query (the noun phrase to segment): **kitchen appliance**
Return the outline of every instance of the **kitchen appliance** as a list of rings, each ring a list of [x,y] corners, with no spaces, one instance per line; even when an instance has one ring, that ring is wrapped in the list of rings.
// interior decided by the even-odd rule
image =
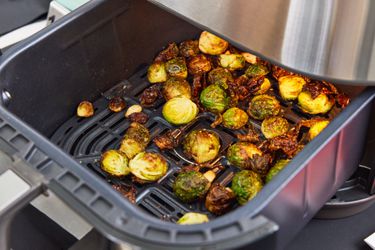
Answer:
[[[277,37],[282,39],[280,27],[275,26],[260,39],[279,31],[272,42],[261,44],[252,33],[253,40],[242,40],[245,36],[240,32],[252,28],[243,24],[253,23],[254,30],[262,24],[265,30],[275,20],[282,18],[287,4],[279,1],[274,15],[269,15],[269,20],[246,22],[244,15],[238,15],[237,25],[227,29],[231,24],[219,22],[218,17],[234,22],[237,18],[229,18],[232,9],[252,9],[245,1],[239,1],[237,6],[226,6],[224,1],[205,1],[201,7],[208,10],[206,16],[194,9],[198,1],[187,1],[180,5],[174,5],[177,1],[153,1],[164,7],[179,11],[176,16],[147,1],[94,0],[57,21],[46,29],[7,51],[0,59],[0,88],[2,105],[0,109],[0,144],[3,154],[5,171],[27,183],[22,191],[0,213],[0,217],[10,220],[16,211],[11,205],[22,206],[45,188],[50,189],[97,229],[113,241],[122,241],[146,248],[184,249],[221,248],[225,249],[246,246],[247,249],[261,247],[265,249],[282,248],[314,215],[336,191],[356,170],[364,150],[369,119],[373,110],[374,89],[356,84],[358,80],[368,85],[373,84],[373,78],[351,73],[346,74],[326,67],[314,68],[320,61],[305,65],[295,61],[299,53],[290,48],[284,51],[282,46],[276,46]],[[182,226],[158,219],[170,214],[172,221],[189,209],[167,194],[173,172],[163,180],[160,187],[149,188],[138,196],[137,201],[141,209],[134,206],[112,189],[98,173],[94,160],[101,151],[116,146],[128,125],[122,115],[110,113],[106,110],[106,98],[119,93],[123,94],[129,104],[134,103],[145,85],[145,63],[150,62],[161,47],[171,41],[181,41],[195,37],[201,32],[200,27],[221,35],[241,48],[247,48],[283,65],[317,77],[336,80],[338,86],[352,97],[352,103],[339,114],[319,136],[305,147],[275,179],[270,183],[248,204],[205,224],[188,226]],[[97,115],[90,119],[80,119],[73,117],[77,103],[85,99],[94,101]],[[154,135],[169,127],[158,114],[158,110],[146,110],[153,118],[146,124]],[[171,165],[178,165],[179,158],[173,155],[165,155]],[[360,68],[357,64],[348,62],[345,68],[352,67],[352,72]],[[284,60],[286,51],[295,59]],[[307,62],[311,62],[309,55],[303,57]],[[198,16],[189,16],[185,9]]]

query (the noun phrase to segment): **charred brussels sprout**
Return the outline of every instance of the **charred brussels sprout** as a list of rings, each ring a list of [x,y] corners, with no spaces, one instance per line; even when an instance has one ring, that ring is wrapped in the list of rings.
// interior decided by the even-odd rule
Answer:
[[[196,55],[199,54],[199,44],[197,40],[189,40],[182,42],[179,46],[180,54],[185,57],[191,57]]]
[[[170,78],[164,83],[162,92],[164,97],[167,101],[176,97],[184,97],[190,100],[191,96],[191,89],[190,84],[184,79],[171,77],[173,78]]]
[[[185,61],[186,60],[182,57],[178,57],[176,58],[175,58],[166,62],[165,67],[166,70],[169,76],[173,77],[186,78],[188,74],[187,67]]]
[[[151,152],[142,152],[137,154],[134,158],[130,160],[129,165],[131,173],[138,178],[144,181],[149,182],[156,181],[165,175],[168,169],[168,164],[164,158],[160,154]]]
[[[178,56],[179,52],[179,50],[176,44],[177,43],[171,42],[173,43],[168,44],[167,48],[160,52],[157,57],[156,57],[154,61],[160,61],[164,62],[168,60],[170,60]]]
[[[229,88],[228,87],[228,82],[233,82],[233,77],[230,71],[226,69],[219,67],[212,70],[208,73],[208,81],[212,84],[216,84],[220,86],[225,89]]]
[[[203,31],[200,36],[199,41],[199,49],[204,53],[212,55],[219,55],[225,52],[228,46],[228,42],[222,39],[217,36],[210,33],[206,31]]]
[[[279,90],[280,94],[283,99],[288,101],[297,99],[298,96],[301,92],[306,82],[302,77],[294,75],[289,75],[278,78],[278,82]]]
[[[327,120],[320,120],[322,121],[318,121],[311,126],[308,132],[308,139],[311,140],[315,138],[329,123],[329,121]]]
[[[259,90],[254,94],[258,95],[265,94],[271,87],[271,83],[268,78],[263,78],[263,82],[260,85],[260,87]]]
[[[152,83],[158,83],[165,82],[167,79],[167,72],[165,67],[165,63],[161,62],[155,62],[148,68],[147,77],[149,82]]]
[[[261,125],[261,130],[264,136],[268,139],[284,134],[289,130],[289,125],[287,120],[283,118],[278,116],[273,116],[275,117],[269,117],[263,120],[262,124]]]
[[[241,168],[250,168],[252,164],[251,159],[256,155],[262,156],[262,151],[255,146],[254,144],[247,142],[237,142],[229,147],[227,153],[227,158],[231,164]]]
[[[250,102],[248,110],[249,115],[256,119],[261,120],[271,116],[276,116],[280,111],[281,107],[279,101],[275,98],[271,96],[267,95],[258,95],[253,98]]]
[[[266,183],[270,182],[273,178],[275,176],[291,161],[286,159],[280,159],[282,160],[278,160],[275,164],[269,171],[265,179]]]
[[[92,103],[87,101],[83,101],[78,105],[77,110],[77,116],[82,117],[90,117],[94,115],[94,108]]]
[[[192,170],[192,171],[181,172],[176,178],[173,187],[174,194],[178,197],[181,201],[189,203],[199,199],[202,199],[210,188],[211,182],[205,176],[205,175],[197,171]]]
[[[259,77],[267,75],[269,72],[269,70],[265,65],[261,64],[253,64],[249,66],[245,72],[245,75],[250,78],[257,77]]]
[[[129,174],[130,173],[130,169],[128,165],[128,159],[126,155],[120,151],[116,150],[109,150],[104,153],[101,158],[101,169],[108,174],[114,177],[121,178]]]
[[[108,106],[109,109],[113,112],[121,112],[124,108],[125,110],[126,105],[125,100],[121,97],[115,97],[111,99],[110,100]]]
[[[222,186],[219,184],[214,184],[210,189],[208,193],[207,194],[205,201],[205,206],[207,210],[214,214],[219,215],[226,213],[232,206],[235,199],[235,195],[234,193],[230,188]]]
[[[320,94],[314,99],[308,91],[302,91],[298,96],[298,103],[303,112],[305,112],[311,114],[324,114],[328,112],[333,106],[335,102],[335,101],[323,93]]]
[[[171,99],[165,103],[164,107],[163,105],[162,113],[165,119],[170,123],[175,125],[179,125],[186,124],[193,120],[197,115],[199,111],[196,104],[189,99],[188,99],[184,97],[178,97]]]
[[[235,107],[234,107],[225,111],[225,112],[223,115],[223,126],[230,129],[239,129],[244,126],[247,122],[248,120],[248,116],[246,112],[239,108]]]
[[[198,213],[192,212],[191,212],[184,214],[177,222],[177,224],[184,225],[199,224],[209,222],[208,216],[205,214]]]
[[[262,189],[263,185],[261,177],[256,173],[250,170],[243,170],[235,174],[232,181],[232,185],[231,187],[236,196],[237,200],[240,205],[244,205],[245,204],[256,196],[258,192]]]
[[[230,99],[227,94],[225,90],[223,88],[216,84],[211,84],[202,91],[200,95],[200,101],[203,106],[209,111],[210,111],[214,113],[221,113],[228,107]]]
[[[148,129],[141,124],[136,122],[132,122],[127,130],[121,142],[120,148],[119,150],[124,153],[125,153],[128,158],[131,159],[137,154],[145,150],[146,147],[150,140],[150,135]]]
[[[223,54],[219,56],[219,63],[221,67],[226,68],[232,71],[242,69],[245,65],[246,62],[243,56],[238,54]]]
[[[194,159],[198,163],[203,163],[207,162],[216,158],[219,152],[221,146],[219,136],[214,132],[209,130],[203,129],[198,129],[190,132],[185,138],[183,142],[183,147],[185,154]]]
[[[188,64],[188,69],[189,73],[194,75],[201,74],[208,72],[211,70],[211,63],[207,58],[207,57],[202,54],[199,54],[199,55],[192,57]]]

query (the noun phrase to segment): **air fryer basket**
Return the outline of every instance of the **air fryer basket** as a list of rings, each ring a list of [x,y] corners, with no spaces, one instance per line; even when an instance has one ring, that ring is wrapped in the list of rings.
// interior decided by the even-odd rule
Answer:
[[[144,72],[145,66],[165,44],[171,41],[177,42],[195,37],[200,33],[199,29],[145,1],[103,0],[93,0],[75,12],[58,21],[47,29],[9,51],[0,58],[0,87],[3,105],[0,109],[0,136],[19,152],[20,156],[49,180],[48,187],[110,239],[130,242],[143,247],[186,248],[222,248],[237,247],[252,243],[254,248],[260,244],[266,249],[284,246],[311,218],[334,193],[344,180],[352,174],[358,165],[363,149],[374,90],[357,87],[343,87],[353,98],[352,103],[335,118],[325,130],[291,161],[289,165],[248,204],[205,224],[188,226],[181,226],[160,220],[131,204],[109,186],[97,173],[95,166],[88,167],[82,166],[94,160],[88,154],[115,146],[127,125],[121,116],[106,113],[104,97],[119,89],[113,86],[131,86],[123,91],[129,104],[134,102],[142,86],[138,81]],[[95,105],[100,116],[85,120],[73,118],[76,106],[82,100],[97,101]],[[152,208],[156,205],[173,206],[173,211],[169,209],[173,221],[185,210],[166,198],[161,203],[157,195],[150,199],[152,204],[143,204],[141,197],[137,199],[141,206]],[[155,115],[148,124],[155,135],[170,126]],[[72,133],[77,137],[93,136],[91,140],[72,140]],[[152,195],[156,189],[151,189],[144,195]],[[75,160],[69,154],[76,156],[78,151],[80,158]],[[154,215],[168,213],[154,210]]]

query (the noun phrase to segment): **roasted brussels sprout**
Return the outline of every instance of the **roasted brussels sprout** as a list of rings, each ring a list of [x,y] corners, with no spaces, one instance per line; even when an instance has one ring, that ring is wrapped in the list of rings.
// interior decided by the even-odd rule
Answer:
[[[184,153],[188,156],[192,158],[198,163],[204,163],[212,160],[216,158],[219,152],[221,146],[219,136],[215,132],[205,129],[198,129],[192,131],[184,138],[183,145]]]
[[[232,82],[233,81],[233,77],[230,71],[226,69],[219,67],[212,70],[208,73],[208,81],[212,84],[216,84],[221,86],[222,88],[227,89],[228,87],[228,82]]]
[[[239,129],[243,127],[247,122],[248,120],[248,116],[246,112],[239,108],[235,107],[234,107],[225,111],[223,115],[223,126],[230,129]]]
[[[170,123],[175,125],[179,125],[186,124],[193,120],[197,115],[199,111],[197,105],[189,99],[188,99],[184,97],[178,97],[171,99],[165,103],[164,107],[163,105],[162,113],[165,119]]]
[[[219,215],[226,213],[231,207],[232,206],[234,201],[235,201],[235,195],[233,191],[229,188],[223,186],[219,184],[214,184],[212,186],[207,194],[205,201],[205,206],[207,210],[214,214]]]
[[[170,78],[164,83],[162,92],[164,97],[167,101],[176,97],[184,97],[190,99],[191,97],[191,89],[190,85],[185,79],[172,77],[173,78]]]
[[[126,155],[120,151],[116,150],[109,150],[102,154],[101,161],[101,169],[105,172],[111,176],[119,178],[121,178],[129,174],[130,170],[129,165],[128,166],[129,161]]]
[[[251,166],[251,159],[255,156],[253,155],[258,155],[262,156],[262,151],[253,144],[248,142],[236,142],[228,148],[227,154],[227,158],[231,164],[241,168],[250,168]]]
[[[311,126],[308,132],[308,139],[311,140],[315,138],[322,130],[326,128],[326,127],[329,123],[329,121],[327,120],[320,120],[322,121],[318,121]]]
[[[264,136],[268,139],[284,134],[289,130],[289,124],[287,120],[281,117],[277,116],[272,116],[274,117],[269,117],[263,120],[261,126],[261,130]]]
[[[164,82],[166,81],[168,76],[167,73],[165,65],[165,63],[161,62],[155,62],[149,66],[147,74],[148,81],[151,83],[159,83]]]
[[[157,57],[156,57],[154,61],[157,62],[164,62],[172,59],[178,56],[179,52],[179,50],[176,44],[177,43],[171,42],[173,43],[168,44],[167,48],[160,52]]]
[[[162,85],[163,84],[155,84],[145,89],[142,93],[140,97],[140,104],[143,106],[147,107],[151,107],[155,104],[158,99],[162,97],[161,91]]]
[[[130,106],[127,110],[125,114],[125,117],[128,118],[131,114],[136,113],[142,112],[142,106],[138,105],[133,105],[131,106]]]
[[[271,87],[271,83],[268,78],[262,77],[261,79],[263,80],[259,87],[259,90],[254,94],[258,95],[265,94]]]
[[[77,116],[80,117],[90,117],[94,115],[94,108],[92,103],[87,101],[83,101],[78,105],[77,110]]]
[[[228,107],[230,99],[227,94],[225,90],[223,88],[216,84],[211,84],[201,92],[200,97],[200,101],[203,106],[209,111],[210,111],[214,113],[221,113]]]
[[[250,53],[246,52],[242,52],[241,54],[245,59],[245,61],[251,64],[255,64],[257,61],[257,57],[254,55]]]
[[[249,115],[256,119],[261,120],[271,116],[276,116],[280,111],[281,107],[279,101],[274,97],[267,95],[258,95],[253,98],[250,102],[248,110]]]
[[[179,46],[180,54],[185,57],[191,57],[196,55],[199,54],[200,50],[199,49],[199,44],[197,40],[189,40],[182,42]]]
[[[278,78],[278,82],[279,90],[280,94],[283,99],[288,101],[297,99],[298,96],[301,92],[306,82],[302,77],[294,75],[289,75]]]
[[[205,214],[197,213],[193,212],[189,212],[185,214],[177,221],[177,224],[184,225],[199,224],[209,222],[208,216]]]
[[[239,54],[223,54],[219,56],[219,63],[221,67],[226,68],[232,71],[241,69],[246,66],[245,65],[246,62],[243,56]]]
[[[275,176],[291,161],[286,159],[280,159],[282,160],[278,160],[272,168],[271,168],[266,176],[265,181],[266,183],[270,182],[273,178]]]
[[[138,178],[144,181],[149,182],[156,181],[165,175],[168,169],[168,164],[164,158],[164,157],[157,153],[151,152],[142,152],[137,154],[134,158],[130,160],[129,165],[131,173]]]
[[[308,91],[302,91],[298,96],[298,104],[304,113],[305,112],[311,114],[324,114],[328,112],[333,106],[335,102],[332,98],[323,93],[320,94],[314,99]]]
[[[232,182],[232,186],[231,187],[236,196],[237,200],[240,205],[244,205],[245,204],[256,196],[258,192],[262,189],[263,185],[261,177],[256,173],[250,170],[242,170],[234,175]]]
[[[173,77],[186,78],[188,74],[188,72],[185,60],[183,57],[179,57],[175,58],[166,62],[165,67],[166,70],[169,76]]]
[[[128,158],[131,159],[137,154],[145,150],[146,147],[150,140],[150,134],[147,128],[142,125],[142,124],[136,122],[132,122],[134,123],[131,123],[124,136],[121,142],[120,148],[119,150],[124,153],[125,153]]]
[[[135,112],[137,113],[133,113],[128,117],[131,122],[136,122],[142,124],[146,124],[149,118],[147,114],[142,112]]]
[[[269,70],[265,65],[261,64],[257,63],[259,64],[253,64],[249,66],[245,72],[245,75],[250,78],[257,77],[259,77],[267,75],[269,72]]]
[[[217,36],[206,31],[203,31],[200,36],[199,41],[199,49],[204,53],[212,55],[219,55],[225,52],[228,47],[228,42],[222,39]]]
[[[109,102],[108,107],[112,112],[121,112],[124,108],[125,110],[126,105],[125,100],[121,97],[113,97],[115,98],[111,98]]]
[[[211,64],[210,60],[208,60],[206,56],[202,54],[200,54],[191,58],[188,64],[188,70],[190,74],[194,75],[198,74],[202,74],[210,71],[211,69]]]

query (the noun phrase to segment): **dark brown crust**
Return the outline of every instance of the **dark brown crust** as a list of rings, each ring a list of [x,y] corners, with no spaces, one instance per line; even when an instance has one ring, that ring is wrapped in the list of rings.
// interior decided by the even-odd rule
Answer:
[[[178,143],[176,139],[173,137],[171,129],[165,133],[165,134],[157,136],[153,139],[153,141],[159,149],[163,150],[166,149],[172,149],[176,147],[177,147]]]
[[[165,62],[174,58],[178,56],[179,52],[179,50],[176,44],[176,43],[173,42],[168,44],[167,48],[160,52],[157,57],[156,57],[154,61],[157,62]]]
[[[229,211],[231,208],[235,200],[235,197],[234,192],[221,185],[217,183],[212,185],[206,197],[205,204],[207,210],[214,214],[219,215],[223,214]]]
[[[108,108],[113,112],[120,112],[125,109],[126,105],[125,100],[121,97],[114,97],[109,100]]]
[[[141,95],[140,100],[141,105],[146,107],[150,107],[153,106],[158,99],[159,97],[160,99],[162,95],[161,92],[161,84],[155,84],[145,89]]]
[[[137,112],[133,113],[128,117],[130,121],[135,122],[137,122],[141,124],[145,124],[148,120],[149,119],[148,115],[142,112]]]

